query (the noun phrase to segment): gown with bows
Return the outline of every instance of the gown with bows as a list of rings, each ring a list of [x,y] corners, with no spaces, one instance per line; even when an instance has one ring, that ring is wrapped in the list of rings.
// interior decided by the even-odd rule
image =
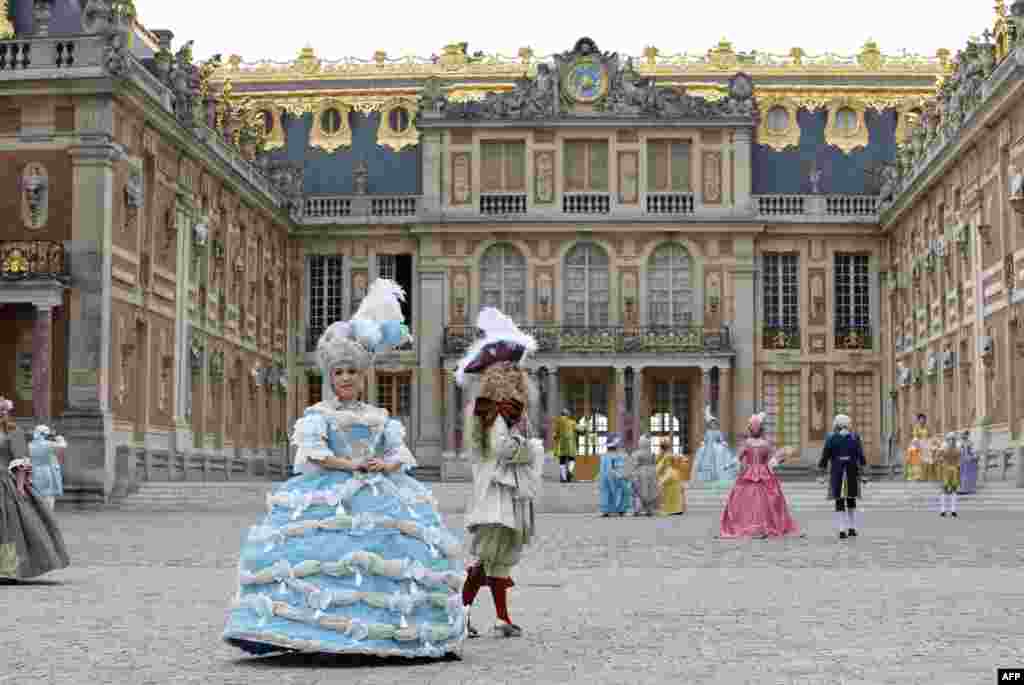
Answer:
[[[39,496],[48,497],[60,497],[64,495],[62,467],[57,457],[55,442],[40,437],[32,440],[28,447],[33,469],[32,476],[33,487]]]
[[[7,433],[0,429],[0,578],[18,580],[30,579],[69,566],[69,556],[62,536],[52,513],[31,485],[24,496],[18,492],[15,475],[8,469],[11,464],[18,461],[28,462],[28,452],[23,433],[17,432]]]
[[[729,494],[720,522],[720,537],[725,538],[754,537],[764,536],[773,537],[799,534],[799,527],[790,514],[779,480],[769,465],[770,459],[778,453],[771,443],[761,438],[748,438],[742,447],[739,457],[742,470]]]
[[[268,516],[250,530],[241,548],[238,593],[223,636],[230,643],[254,654],[293,650],[307,652],[436,658],[458,653],[465,637],[466,619],[460,596],[465,577],[461,561],[461,543],[443,524],[430,490],[408,474],[416,464],[404,441],[404,428],[383,409],[360,403],[343,403],[331,399],[310,407],[295,425],[296,467],[301,473],[275,488],[268,497]],[[403,466],[393,473],[355,473],[318,467],[316,462],[331,455],[365,462],[374,457]]]
[[[721,492],[731,487],[735,481],[738,465],[736,457],[725,442],[720,430],[710,429],[705,432],[703,445],[698,449],[694,469],[694,475],[697,480],[706,486],[717,490]]]

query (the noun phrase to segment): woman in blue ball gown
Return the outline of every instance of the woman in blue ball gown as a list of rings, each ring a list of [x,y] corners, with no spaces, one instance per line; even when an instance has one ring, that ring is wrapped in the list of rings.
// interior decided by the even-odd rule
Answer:
[[[711,413],[710,407],[706,407],[705,414],[706,429],[703,443],[697,453],[693,476],[706,486],[718,491],[728,490],[734,485],[737,476],[738,464],[736,456],[729,448],[719,427],[719,421]]]
[[[465,637],[466,618],[460,595],[465,578],[459,541],[444,527],[430,491],[409,474],[417,463],[404,442],[404,428],[383,409],[358,401],[358,393],[375,352],[398,345],[409,339],[399,304],[405,293],[391,281],[377,280],[351,321],[332,324],[319,340],[317,352],[324,379],[324,401],[310,407],[296,423],[293,438],[297,474],[268,495],[269,514],[261,524],[250,529],[241,549],[238,592],[223,638],[254,655],[282,651],[439,658],[458,654]]]

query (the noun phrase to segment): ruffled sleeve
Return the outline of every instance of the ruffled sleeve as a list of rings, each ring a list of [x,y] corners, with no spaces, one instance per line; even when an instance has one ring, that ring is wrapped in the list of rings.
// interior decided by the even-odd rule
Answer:
[[[297,449],[295,457],[295,468],[301,467],[309,461],[319,461],[334,455],[327,443],[327,435],[328,427],[326,419],[321,412],[310,409],[295,424],[292,435],[292,443]]]
[[[415,468],[417,464],[415,457],[409,449],[405,441],[406,433],[404,426],[400,421],[393,419],[388,419],[383,430],[382,441],[383,459],[389,463],[401,463],[403,472],[407,472]]]

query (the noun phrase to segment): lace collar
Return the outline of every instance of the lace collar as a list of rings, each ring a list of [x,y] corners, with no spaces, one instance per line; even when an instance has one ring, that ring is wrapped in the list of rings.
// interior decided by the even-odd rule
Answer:
[[[381,428],[385,424],[389,417],[388,411],[359,401],[343,402],[336,399],[329,399],[319,403],[314,407],[323,413],[337,425],[338,429],[345,430],[353,425],[363,424],[373,428]]]

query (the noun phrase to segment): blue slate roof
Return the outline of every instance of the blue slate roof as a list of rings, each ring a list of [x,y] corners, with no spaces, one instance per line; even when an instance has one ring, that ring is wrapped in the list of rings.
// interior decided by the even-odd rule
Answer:
[[[823,110],[811,112],[802,109],[797,112],[802,135],[798,147],[779,152],[760,144],[754,146],[752,160],[753,194],[799,194],[811,192],[810,174],[815,168],[823,172],[818,187],[819,192],[829,194],[875,194],[878,189],[868,171],[876,165],[894,161],[896,148],[895,137],[897,118],[893,110],[878,111],[868,110],[864,115],[869,134],[869,145],[856,149],[847,154],[835,147],[825,143],[827,112]]]
[[[381,116],[378,111],[368,114],[352,113],[349,120],[352,131],[352,144],[350,148],[341,148],[331,153],[308,146],[313,123],[312,114],[306,114],[301,117],[288,117],[286,121],[286,146],[271,153],[271,158],[304,165],[304,192],[308,194],[348,194],[353,192],[352,167],[360,160],[366,160],[368,167],[368,194],[417,194],[421,192],[420,174],[421,158],[420,145],[397,152],[377,144],[377,131]]]

